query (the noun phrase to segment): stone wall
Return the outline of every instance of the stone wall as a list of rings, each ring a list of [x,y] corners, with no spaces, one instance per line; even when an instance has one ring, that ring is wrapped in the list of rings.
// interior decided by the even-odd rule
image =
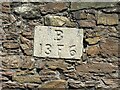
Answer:
[[[105,90],[119,89],[119,67],[118,63],[119,57],[118,49],[120,36],[119,37],[120,27],[120,4],[115,2],[113,3],[108,2],[104,3],[100,2],[99,3],[91,2],[86,3],[82,2],[83,3],[68,2],[64,3],[60,2],[58,3],[36,2],[31,2],[33,3],[27,2],[2,2],[1,7],[0,20],[2,23],[0,27],[1,28],[0,33],[0,60],[2,63],[0,71],[1,75],[0,80],[2,84],[2,90],[14,90],[12,89],[19,90],[30,90],[44,88],[49,88],[47,89],[54,88],[63,88],[84,90],[107,89]],[[42,58],[34,57],[33,54],[34,30],[35,25],[47,26],[62,27],[75,28],[79,28],[84,30],[84,40],[83,42],[84,46],[83,50],[83,54],[80,60],[68,59],[62,59]]]

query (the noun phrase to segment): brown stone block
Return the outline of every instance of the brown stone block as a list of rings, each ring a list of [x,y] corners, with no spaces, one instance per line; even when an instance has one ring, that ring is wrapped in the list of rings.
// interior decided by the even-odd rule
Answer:
[[[45,5],[40,7],[41,12],[44,13],[42,12],[47,13],[50,12],[48,13],[53,13],[61,11],[67,9],[66,4],[67,3],[62,2],[58,2],[56,3],[48,3]]]
[[[23,60],[22,62],[21,60],[20,66],[21,68],[26,69],[33,69],[35,66],[35,61],[32,60],[30,56],[25,56]]]
[[[31,48],[28,48],[30,47],[26,44],[20,44],[20,46],[24,54],[29,56],[32,55],[32,51]]]
[[[16,43],[12,42],[4,42],[3,45],[4,48],[9,49],[18,49],[19,48],[19,44],[15,42]]]
[[[14,75],[12,78],[12,80],[16,81],[20,83],[41,83],[40,76],[38,75],[30,75],[22,76],[18,76]]]
[[[32,42],[28,39],[24,37],[21,35],[20,34],[20,39],[22,44],[27,44],[29,48],[32,48]]]
[[[108,25],[117,25],[118,23],[118,21],[119,19],[117,14],[106,14],[100,13],[102,14],[98,14],[97,17],[97,24]]]
[[[10,13],[11,12],[11,8],[9,7],[2,7],[1,10],[3,13]]]
[[[73,14],[75,18],[79,20],[79,19],[82,20],[86,19],[91,20],[95,20],[95,16],[92,14],[84,12],[76,11],[78,12],[74,12]]]
[[[65,88],[66,86],[66,81],[64,80],[53,80],[55,81],[51,81],[40,86],[38,87],[41,88]]]
[[[10,7],[10,3],[8,2],[2,2],[2,6],[6,7]]]
[[[23,32],[22,35],[28,39],[33,39],[33,37],[32,32]]]
[[[102,56],[109,57],[115,57],[113,56],[119,57],[119,41],[117,40],[112,39],[114,38],[107,38],[109,39],[105,39],[105,42],[101,42],[100,45],[101,50],[100,51]]]
[[[94,63],[90,64],[92,63],[86,63],[88,64],[83,64],[76,67],[77,71],[77,73],[81,73],[79,72],[86,73],[91,73],[89,72],[94,73],[111,73],[117,70],[118,68],[108,63]]]
[[[7,56],[2,59],[2,64],[3,68],[19,68],[21,60],[22,60],[19,56],[15,55],[10,55],[12,56]]]
[[[91,46],[87,48],[86,51],[87,54],[93,57],[99,54],[99,49],[101,49],[97,46]]]
[[[57,16],[53,15],[55,16],[51,15],[46,15],[45,18],[45,25],[50,26],[61,26],[74,27],[76,26],[76,24],[68,18],[63,16]]]
[[[96,25],[96,21],[92,20],[80,20],[79,23],[80,27],[89,27],[87,28],[91,27],[95,27]]]
[[[85,41],[89,43],[87,44],[93,45],[91,44],[96,44],[100,41],[100,37],[95,37],[91,38],[86,38]]]

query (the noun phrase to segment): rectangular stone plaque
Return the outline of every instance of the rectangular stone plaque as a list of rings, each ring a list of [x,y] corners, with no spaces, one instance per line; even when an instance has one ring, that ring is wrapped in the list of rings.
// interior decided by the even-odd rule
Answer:
[[[82,55],[83,43],[83,29],[72,28],[60,27],[44,26],[37,26],[35,27],[34,38],[34,56],[39,57],[44,57],[57,58],[74,59],[80,59]]]

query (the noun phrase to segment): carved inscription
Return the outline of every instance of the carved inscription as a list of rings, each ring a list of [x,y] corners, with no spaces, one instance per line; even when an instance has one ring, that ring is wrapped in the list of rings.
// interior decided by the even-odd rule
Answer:
[[[63,37],[63,31],[59,30],[55,30],[57,37],[56,36],[55,40],[59,40],[58,41],[62,39]]]
[[[76,47],[77,46],[73,45],[68,47],[70,47],[70,54],[73,58],[76,54]]]
[[[46,44],[45,47],[46,47],[45,52],[48,56],[51,52],[51,47],[53,47],[49,44]]]
[[[83,31],[82,29],[70,28],[51,27],[49,26],[50,27],[44,26],[37,26],[35,27],[34,42],[34,56],[40,57],[44,57],[59,58],[64,58],[68,59],[72,58],[76,59],[80,59],[81,55],[82,57],[83,40]]]

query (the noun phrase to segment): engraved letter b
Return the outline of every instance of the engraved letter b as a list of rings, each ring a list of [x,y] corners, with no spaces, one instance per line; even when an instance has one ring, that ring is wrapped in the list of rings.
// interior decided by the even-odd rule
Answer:
[[[57,34],[56,40],[57,38],[57,40],[61,40],[63,37],[63,31],[59,30],[55,30]]]

